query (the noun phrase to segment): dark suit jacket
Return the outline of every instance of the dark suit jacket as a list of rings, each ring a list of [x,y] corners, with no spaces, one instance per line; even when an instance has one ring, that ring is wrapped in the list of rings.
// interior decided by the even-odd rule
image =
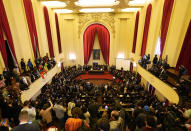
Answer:
[[[34,124],[30,124],[26,123],[26,124],[19,125],[13,128],[12,131],[40,131],[39,127],[38,126]]]

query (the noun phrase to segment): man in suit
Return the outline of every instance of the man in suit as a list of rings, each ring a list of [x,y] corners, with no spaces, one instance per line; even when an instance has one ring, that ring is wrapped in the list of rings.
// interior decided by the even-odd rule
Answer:
[[[20,121],[19,125],[13,128],[12,131],[40,131],[39,127],[37,125],[33,124],[28,124],[29,119],[28,112],[26,111],[21,111],[19,115],[19,119]]]

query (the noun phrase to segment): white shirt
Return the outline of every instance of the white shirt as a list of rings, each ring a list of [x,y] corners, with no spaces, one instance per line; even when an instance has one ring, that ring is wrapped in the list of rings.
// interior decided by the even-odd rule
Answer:
[[[56,116],[58,119],[64,118],[64,114],[66,111],[66,109],[61,105],[55,104],[53,108],[55,110]]]

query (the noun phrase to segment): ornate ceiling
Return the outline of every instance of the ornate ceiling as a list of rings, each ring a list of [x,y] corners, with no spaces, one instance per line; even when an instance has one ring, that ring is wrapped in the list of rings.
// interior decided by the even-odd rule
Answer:
[[[100,8],[109,8],[113,9],[114,12],[121,12],[121,9],[130,8],[141,8],[145,5],[131,5],[130,7],[129,3],[130,1],[134,1],[132,0],[116,0],[115,2],[119,3],[115,5],[106,6],[104,5],[96,6],[92,6],[84,7],[76,5],[75,2],[78,2],[78,0],[37,0],[43,2],[54,1],[58,1],[63,2],[67,5],[65,7],[61,7],[57,6],[58,7],[54,7],[51,9],[65,9],[72,10],[74,14],[75,13],[80,13],[78,12],[82,9],[93,8],[91,9]],[[147,0],[134,0],[135,1],[149,1]],[[89,2],[90,1],[91,3],[91,0],[87,1]],[[133,10],[132,12],[134,12]]]

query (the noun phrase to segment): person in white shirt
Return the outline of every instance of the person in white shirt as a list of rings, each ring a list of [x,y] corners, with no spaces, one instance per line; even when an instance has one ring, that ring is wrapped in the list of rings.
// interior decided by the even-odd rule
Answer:
[[[65,126],[65,121],[64,120],[65,116],[66,108],[63,107],[63,103],[59,101],[54,105],[53,110],[54,110],[56,114],[56,118],[57,117],[62,128],[63,130]]]
[[[29,123],[33,123],[31,122],[35,121],[36,117],[36,109],[35,108],[30,106],[30,102],[29,101],[25,101],[24,104],[24,106],[21,111],[27,111],[29,116]]]
[[[26,84],[28,86],[29,85],[27,81],[26,77],[23,76],[22,79],[24,84]]]

